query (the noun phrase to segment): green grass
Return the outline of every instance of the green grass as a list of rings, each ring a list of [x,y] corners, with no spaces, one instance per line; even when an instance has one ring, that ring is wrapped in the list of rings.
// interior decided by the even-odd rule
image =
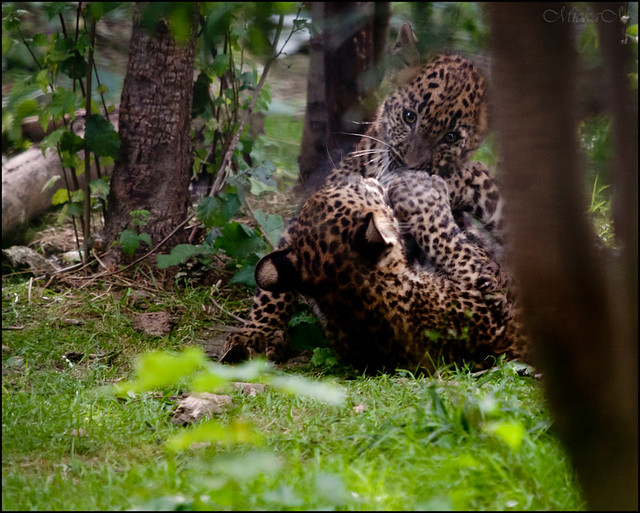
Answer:
[[[500,363],[494,370],[478,375],[464,369],[443,369],[438,376],[417,378],[407,373],[365,376],[337,367],[339,375],[330,376],[314,367],[295,371],[311,380],[332,379],[345,388],[347,401],[339,407],[269,388],[254,398],[230,391],[235,407],[218,419],[225,427],[233,420],[248,423],[261,435],[261,443],[228,445],[212,442],[174,453],[165,446],[168,439],[189,429],[172,424],[169,417],[183,386],[121,398],[106,392],[104,387],[132,377],[136,357],[151,349],[177,350],[192,344],[202,328],[228,319],[212,319],[201,307],[208,302],[209,289],[191,288],[173,293],[148,293],[146,301],[136,300],[133,292],[116,293],[98,288],[58,292],[33,288],[30,304],[26,283],[8,279],[3,286],[3,327],[21,327],[3,331],[2,452],[2,506],[4,510],[203,509],[516,509],[579,509],[585,507],[564,453],[553,435],[538,380],[520,375],[512,364]],[[138,311],[169,310],[182,316],[172,333],[164,337],[147,337],[132,330],[131,320]],[[250,293],[222,288],[221,296],[247,298],[240,302],[216,298],[229,309],[248,308]],[[99,355],[70,365],[62,357],[70,351]]]

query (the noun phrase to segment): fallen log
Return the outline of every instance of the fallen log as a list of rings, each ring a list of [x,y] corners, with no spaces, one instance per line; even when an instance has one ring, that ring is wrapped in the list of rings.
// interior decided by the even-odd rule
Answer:
[[[2,237],[6,236],[30,220],[44,213],[53,207],[51,201],[56,191],[61,188],[66,188],[66,183],[62,176],[62,167],[57,153],[47,149],[44,155],[39,145],[34,144],[31,148],[3,163],[2,168]],[[75,133],[82,135],[84,131],[84,111],[78,113],[76,122],[72,124]],[[62,177],[51,187],[43,190],[44,186],[55,176]],[[111,168],[101,168],[102,176],[110,176]],[[92,180],[97,178],[97,172],[93,164],[90,175]],[[117,113],[111,115],[112,119],[117,120]],[[82,186],[84,175],[81,175],[79,181]],[[117,131],[117,121],[113,124]],[[80,157],[83,158],[83,152],[79,152]]]

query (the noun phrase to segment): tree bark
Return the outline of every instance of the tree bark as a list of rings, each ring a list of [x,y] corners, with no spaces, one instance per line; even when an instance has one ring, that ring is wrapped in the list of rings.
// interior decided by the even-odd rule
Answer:
[[[576,469],[590,509],[638,509],[638,489],[637,270],[637,219],[635,235],[617,225],[626,240],[621,252],[632,251],[635,268],[626,267],[624,279],[615,281],[610,274],[611,260],[606,264],[596,249],[595,236],[586,217],[587,201],[577,142],[576,54],[570,24],[544,14],[569,9],[561,4],[517,3],[489,4],[493,59],[494,112],[500,137],[509,261],[513,267],[525,316],[526,325],[534,343],[538,364],[544,375],[546,393],[555,421],[554,425]],[[613,122],[623,124],[635,146],[635,161],[624,152],[624,167],[635,166],[636,173],[612,173],[616,188],[629,188],[637,194],[637,126],[630,126],[628,116]],[[638,109],[632,101],[623,108]],[[635,209],[622,217],[636,216]],[[618,86],[625,84],[620,76]]]
[[[313,2],[311,6],[313,23],[320,29],[320,33],[312,37],[310,43],[310,62],[308,78],[307,103],[299,163],[301,184],[307,182],[314,172],[340,161],[343,154],[351,150],[359,138],[347,134],[358,134],[364,132],[365,126],[362,122],[370,121],[374,116],[377,105],[373,94],[382,79],[382,71],[378,66],[382,59],[387,39],[388,23],[390,14],[389,3],[359,2]]]
[[[142,230],[151,236],[154,247],[173,231],[186,218],[190,200],[188,189],[191,172],[191,152],[190,129],[198,4],[193,3],[192,30],[188,43],[182,46],[176,44],[165,20],[160,21],[151,35],[141,27],[141,19],[146,3],[137,3],[134,10],[128,63],[120,103],[119,130],[121,142],[121,157],[114,167],[105,226],[105,239],[109,247],[113,241],[117,241],[122,231],[130,226],[132,210],[146,210],[150,212],[149,222]],[[161,251],[165,251],[179,243],[186,242],[186,233],[179,231],[167,241]],[[122,255],[116,250],[108,259],[110,263],[118,262]]]

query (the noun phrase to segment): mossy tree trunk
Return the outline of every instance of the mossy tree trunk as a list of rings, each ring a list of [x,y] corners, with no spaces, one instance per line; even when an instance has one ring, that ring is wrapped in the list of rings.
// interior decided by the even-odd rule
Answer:
[[[168,26],[169,20],[161,19],[149,33],[142,26],[142,19],[147,3],[140,2],[134,7],[132,32],[129,50],[129,58],[121,97],[119,119],[119,132],[121,140],[121,157],[114,167],[105,224],[105,239],[109,247],[118,240],[123,230],[131,227],[131,210],[147,210],[150,214],[147,225],[139,229],[150,235],[155,247],[186,219],[190,200],[188,189],[191,172],[191,151],[190,130],[193,90],[194,62],[199,3],[191,3],[191,34],[185,45],[177,44]],[[164,243],[160,251],[164,252],[179,243],[186,242],[185,231],[179,231]],[[118,263],[122,256],[116,244],[108,258],[109,263]],[[143,243],[139,251],[149,250]]]

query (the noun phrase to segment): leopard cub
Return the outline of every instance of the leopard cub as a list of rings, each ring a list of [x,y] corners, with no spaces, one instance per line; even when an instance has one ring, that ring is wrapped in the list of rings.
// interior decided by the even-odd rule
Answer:
[[[256,281],[261,289],[276,294],[299,292],[313,304],[324,324],[327,337],[337,354],[357,368],[370,371],[402,369],[431,371],[440,363],[469,362],[481,368],[494,364],[492,357],[505,354],[510,358],[521,358],[524,345],[514,307],[501,287],[502,271],[486,253],[470,241],[456,224],[452,216],[446,184],[442,178],[412,171],[391,182],[386,189],[376,180],[353,175],[340,184],[323,188],[308,199],[290,225],[280,248],[261,259],[256,268]],[[432,260],[429,268],[416,265],[408,261],[397,217],[413,221],[414,236]],[[421,199],[420,207],[416,208],[411,196]],[[268,303],[255,308],[266,310]],[[414,194],[407,196],[409,186]]]

